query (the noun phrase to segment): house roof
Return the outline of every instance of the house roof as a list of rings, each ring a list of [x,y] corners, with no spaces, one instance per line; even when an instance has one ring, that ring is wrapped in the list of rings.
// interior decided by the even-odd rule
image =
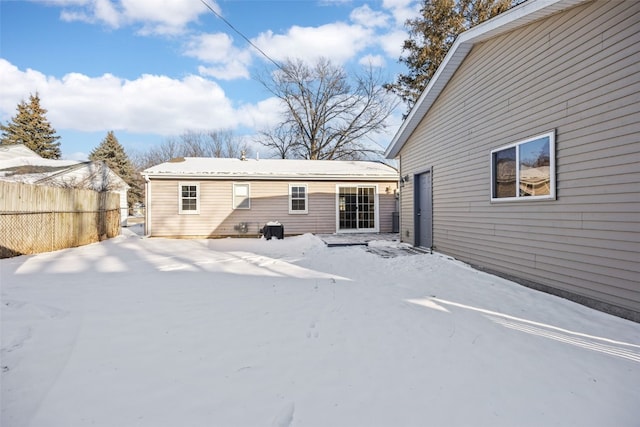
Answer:
[[[65,168],[35,181],[34,184],[54,184],[58,183],[77,184],[85,188],[101,191],[106,188],[112,191],[122,191],[131,188],[124,180],[111,169],[108,166],[104,160],[92,161],[82,162]]]
[[[45,159],[21,144],[0,146],[0,180],[33,184],[78,184],[84,188],[101,189],[107,186],[116,190],[128,189],[130,187],[102,161],[96,162],[81,162],[74,160]]]
[[[46,159],[39,156],[35,153],[22,145],[7,146],[12,150],[0,151],[4,156],[0,155],[0,179],[10,181],[15,181],[29,183],[34,183],[39,180],[61,172],[80,163],[74,160],[64,160]]]
[[[144,170],[141,174],[146,177],[157,178],[175,178],[240,179],[271,179],[328,180],[341,179],[394,180],[398,179],[398,171],[392,167],[379,162],[363,161],[311,160],[276,159],[249,159],[243,160],[231,158],[208,158],[189,157],[176,159]]]
[[[396,133],[385,153],[386,158],[395,158],[410,136],[427,113],[455,73],[474,45],[570,8],[592,0],[529,0],[459,35],[431,80]]]
[[[0,161],[12,159],[18,157],[28,157],[41,158],[37,153],[27,147],[23,144],[11,144],[7,145],[0,145]]]

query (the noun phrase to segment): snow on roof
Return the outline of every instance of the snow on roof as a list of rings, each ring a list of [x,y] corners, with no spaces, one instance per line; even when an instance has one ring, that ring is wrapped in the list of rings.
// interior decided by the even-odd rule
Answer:
[[[82,163],[75,160],[67,160],[47,159],[39,157],[14,157],[6,160],[0,159],[0,170],[22,166],[31,166],[54,167],[67,167]]]
[[[396,157],[408,139],[444,89],[475,44],[483,42],[491,38],[510,31],[588,1],[589,0],[529,0],[490,19],[460,34],[457,38],[427,86],[396,133],[385,153],[386,157],[390,159]]]
[[[19,148],[9,151],[0,151],[2,153],[6,154],[10,152],[14,154],[18,153],[27,155],[24,156],[0,156],[0,179],[7,181],[33,183],[67,169],[80,163],[74,160],[67,160],[45,159],[39,156],[24,146],[20,146],[29,152],[24,151]],[[28,152],[35,154],[35,157],[28,154]]]
[[[398,178],[398,173],[396,169],[383,163],[368,161],[309,160],[275,159],[251,159],[243,160],[231,158],[206,158],[188,157],[175,159],[144,170],[142,174],[149,177],[206,177],[214,179],[227,178],[256,178],[260,179],[275,178],[312,178],[316,179],[357,178],[393,180]]]
[[[92,162],[85,162],[69,160],[45,159],[34,153],[36,157],[27,156],[23,157],[13,157],[5,159],[0,158],[0,180],[4,181],[19,182],[30,184],[56,183],[65,183],[71,185],[76,185],[97,190],[108,186],[118,190],[129,188],[128,184],[107,166],[104,161]],[[23,146],[26,150],[34,152]],[[13,152],[21,152],[19,149]]]
[[[0,145],[0,161],[11,159],[18,157],[31,157],[40,158],[40,156],[32,150],[27,147],[23,144],[11,144],[9,145]]]

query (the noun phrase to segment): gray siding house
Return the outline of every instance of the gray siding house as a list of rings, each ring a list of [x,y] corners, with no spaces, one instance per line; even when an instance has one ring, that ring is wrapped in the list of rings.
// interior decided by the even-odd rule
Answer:
[[[399,159],[401,181],[400,196],[400,233],[403,241],[451,255],[470,264],[520,282],[635,321],[640,321],[640,1],[530,0],[460,35],[438,70],[390,144],[386,156]]]

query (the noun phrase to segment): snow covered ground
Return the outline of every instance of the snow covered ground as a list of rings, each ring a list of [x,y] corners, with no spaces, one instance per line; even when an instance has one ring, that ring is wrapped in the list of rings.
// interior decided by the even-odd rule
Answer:
[[[317,237],[306,235],[282,240],[246,239],[200,240],[144,239],[127,229],[121,237],[84,247],[0,261],[2,332],[2,426],[555,426],[638,426],[640,421],[640,324],[613,317],[478,271],[438,253],[383,257],[360,247],[327,248]],[[391,252],[398,243],[372,242]]]

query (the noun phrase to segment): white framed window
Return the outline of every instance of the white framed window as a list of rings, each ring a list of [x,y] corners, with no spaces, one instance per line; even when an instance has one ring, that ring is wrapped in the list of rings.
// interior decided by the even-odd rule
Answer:
[[[247,183],[233,183],[233,209],[250,209],[250,185]]]
[[[555,131],[540,135],[491,151],[491,201],[500,201],[547,200],[556,198],[555,159]]]
[[[308,214],[308,189],[307,184],[289,184],[289,214]]]
[[[179,202],[179,214],[199,214],[200,198],[199,183],[183,182],[178,182]]]

